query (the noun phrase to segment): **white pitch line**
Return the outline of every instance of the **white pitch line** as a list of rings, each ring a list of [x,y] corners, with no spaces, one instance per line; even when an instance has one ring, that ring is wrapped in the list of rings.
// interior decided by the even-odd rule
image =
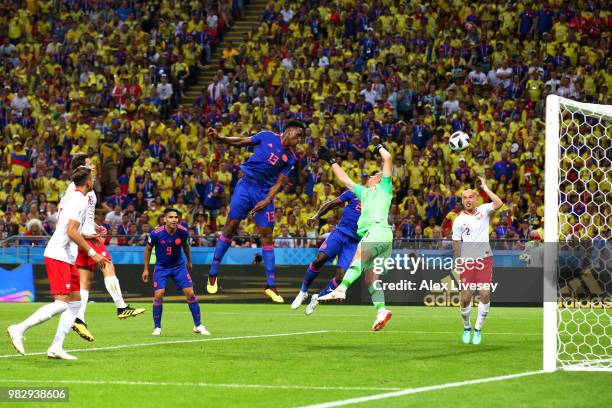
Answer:
[[[313,334],[327,333],[330,331],[324,330],[317,331],[310,331],[290,333],[266,334],[261,335],[241,336],[197,339],[189,340],[183,340],[163,341],[143,343],[115,345],[111,346],[85,348],[66,350],[68,352],[77,352],[98,351],[140,347],[175,344],[192,343],[207,342],[233,340],[266,338],[275,337],[295,336]],[[5,354],[0,356],[0,358],[24,357],[18,354]],[[37,352],[35,353],[26,353],[25,356],[46,355],[46,352]]]
[[[43,383],[47,385],[65,384],[66,385],[118,385],[141,386],[177,386],[219,388],[242,388],[265,389],[285,389],[333,391],[392,391],[402,389],[395,387],[354,387],[332,386],[283,385],[257,384],[237,384],[215,383],[191,382],[171,382],[139,381],[117,381],[95,380],[57,380],[53,379],[45,380],[37,379],[33,380],[19,379],[14,380],[8,379],[0,379],[0,383]]]
[[[355,398],[340,400],[317,404],[305,406],[302,408],[330,408],[373,401],[431,391],[442,389],[451,388],[484,383],[500,381],[540,374],[546,373],[541,370],[493,377],[442,384],[437,385],[412,388],[391,392]]]
[[[417,330],[413,331],[407,330],[397,330],[389,329],[389,330],[379,332],[386,334],[395,334],[393,333],[402,334],[450,334],[455,335],[458,333],[455,331],[421,331]],[[509,335],[526,336],[530,336],[541,337],[543,333],[507,332],[484,332],[484,334],[489,335]],[[328,332],[341,333],[377,333],[370,330],[331,330]]]

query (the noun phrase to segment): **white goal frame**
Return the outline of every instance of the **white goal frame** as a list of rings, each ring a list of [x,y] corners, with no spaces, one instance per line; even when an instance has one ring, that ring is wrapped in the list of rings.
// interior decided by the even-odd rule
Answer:
[[[549,95],[546,100],[546,116],[545,123],[546,127],[545,148],[545,178],[544,241],[547,245],[544,258],[543,307],[543,371],[551,372],[560,368],[573,371],[592,371],[600,369],[579,365],[568,367],[560,367],[558,363],[559,348],[558,305],[558,280],[557,276],[558,260],[559,224],[559,181],[560,137],[561,126],[560,119],[561,107],[570,106],[579,110],[590,112],[603,117],[612,118],[612,106],[582,103],[554,95]],[[601,368],[606,371],[610,368]]]

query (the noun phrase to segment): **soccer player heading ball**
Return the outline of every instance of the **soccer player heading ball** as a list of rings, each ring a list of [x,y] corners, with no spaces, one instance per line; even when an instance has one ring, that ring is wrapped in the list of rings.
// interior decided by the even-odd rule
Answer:
[[[503,203],[499,197],[488,188],[484,179],[479,177],[482,191],[486,193],[492,202],[475,207],[475,202],[478,192],[469,188],[462,193],[462,203],[465,210],[456,217],[453,223],[453,248],[456,268],[460,273],[462,286],[460,292],[461,314],[464,324],[464,330],[462,338],[463,343],[470,344],[471,324],[470,319],[473,290],[463,286],[473,284],[490,284],[492,280],[492,252],[489,242],[489,230],[490,216],[493,212],[501,207]],[[482,339],[481,330],[488,313],[490,305],[490,289],[479,289],[480,300],[478,307],[478,315],[474,329],[474,335],[471,340],[473,344],[480,344]]]
[[[266,277],[266,285],[265,294],[275,302],[283,304],[284,300],[279,294],[276,288],[275,277],[275,263],[273,241],[273,231],[275,220],[274,196],[288,180],[288,176],[297,160],[292,148],[297,145],[302,138],[305,126],[302,122],[292,120],[287,123],[285,131],[280,135],[270,131],[262,131],[251,137],[228,137],[219,135],[214,128],[209,128],[209,137],[214,137],[218,141],[235,146],[254,146],[254,152],[247,161],[240,166],[244,176],[238,181],[233,194],[227,221],[217,242],[208,279],[207,290],[211,295],[218,291],[217,275],[219,266],[241,221],[251,215],[258,226],[262,241],[262,254]]]
[[[319,150],[319,158],[328,162],[339,181],[352,191],[361,202],[361,213],[357,225],[357,233],[361,239],[350,266],[341,283],[335,290],[319,298],[320,301],[331,300],[344,300],[346,296],[346,291],[361,275],[364,268],[366,272],[365,280],[373,303],[377,311],[377,317],[371,329],[375,331],[382,330],[393,314],[385,308],[384,293],[381,288],[373,283],[379,278],[373,271],[373,263],[375,258],[388,258],[391,254],[393,235],[392,229],[388,222],[388,215],[393,197],[392,184],[392,171],[393,161],[391,155],[380,142],[380,138],[376,136],[372,140],[375,145],[374,150],[379,153],[383,160],[382,172],[377,172],[368,179],[367,186],[361,186],[352,181],[342,168],[337,164],[329,151],[323,147]]]

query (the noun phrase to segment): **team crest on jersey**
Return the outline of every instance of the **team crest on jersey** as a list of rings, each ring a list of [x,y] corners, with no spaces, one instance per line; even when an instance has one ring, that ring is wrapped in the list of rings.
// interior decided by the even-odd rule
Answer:
[[[90,195],[90,197],[88,197],[88,203],[89,205],[93,205],[94,203],[93,204],[93,199]]]
[[[477,212],[475,215],[476,219],[479,220],[483,218],[483,215],[481,213]]]
[[[107,255],[106,251],[102,251],[101,255],[106,257]]]
[[[282,157],[283,162],[287,162],[288,160],[288,158],[286,154],[283,154]]]
[[[165,243],[165,240],[161,240],[160,243],[163,244]]]
[[[268,147],[271,148],[273,147],[273,144],[272,143],[268,143]]]
[[[179,238],[175,239],[175,243],[176,245],[180,245],[182,241],[180,240],[182,239]]]
[[[66,283],[66,289],[70,289],[71,288],[71,284],[70,283]]]

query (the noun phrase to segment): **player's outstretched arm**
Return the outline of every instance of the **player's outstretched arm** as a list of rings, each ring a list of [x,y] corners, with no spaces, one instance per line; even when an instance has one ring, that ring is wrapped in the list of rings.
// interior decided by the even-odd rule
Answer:
[[[79,231],[80,223],[73,219],[69,220],[67,234],[70,239],[74,242],[85,252],[102,268],[108,261],[108,259],[99,254],[88,245],[83,237]]]
[[[251,137],[238,136],[234,137],[230,137],[219,135],[216,129],[212,128],[208,128],[208,134],[209,138],[213,139],[226,144],[238,147],[247,146],[251,145],[252,141]]]
[[[307,220],[307,226],[313,227],[319,220],[323,216],[328,212],[333,209],[341,206],[345,203],[337,197],[336,199],[328,201],[321,205],[321,206],[314,215]]]
[[[341,167],[337,164],[332,156],[331,152],[325,147],[321,147],[318,151],[318,158],[325,161],[329,163],[335,175],[341,183],[351,191],[352,191],[355,184]]]
[[[483,177],[479,177],[479,179],[481,183],[481,188],[488,196],[491,200],[493,205],[493,209],[496,210],[503,206],[503,201],[493,192],[490,190],[486,184],[485,180]]]

